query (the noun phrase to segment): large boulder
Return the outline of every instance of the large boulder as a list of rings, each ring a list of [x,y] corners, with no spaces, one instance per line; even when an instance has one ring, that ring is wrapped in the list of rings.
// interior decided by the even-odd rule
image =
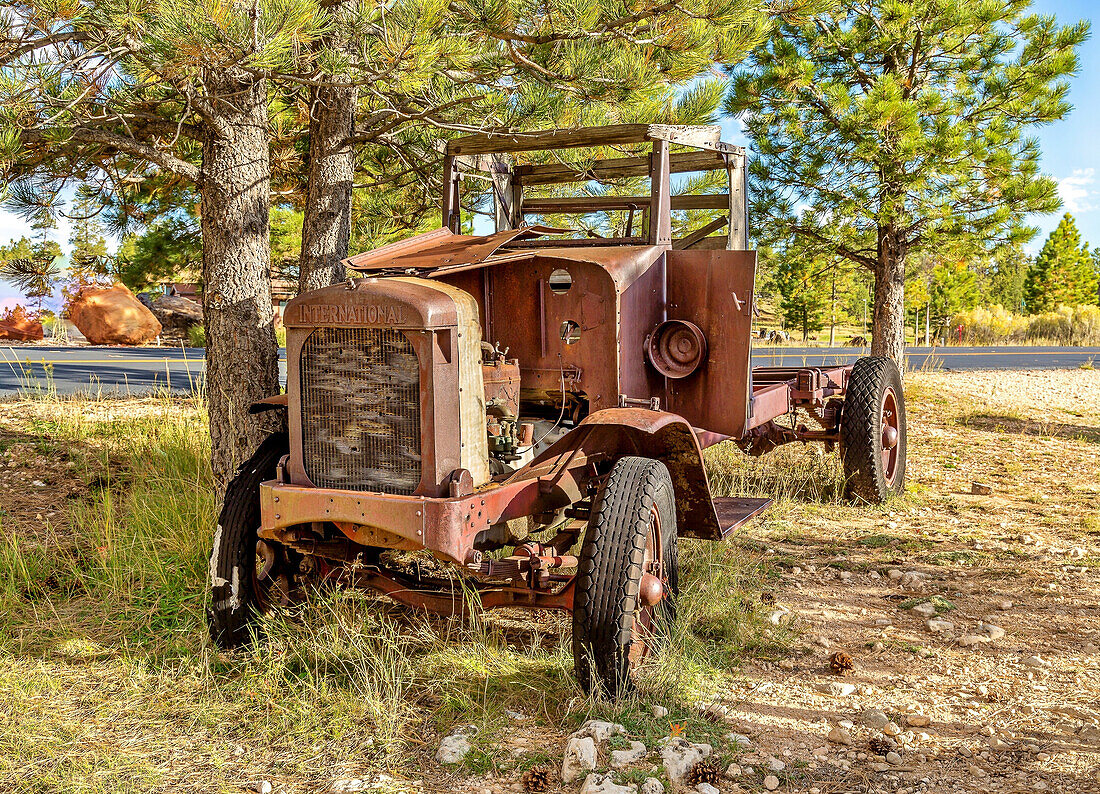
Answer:
[[[148,304],[153,314],[161,324],[164,331],[185,334],[191,327],[203,324],[203,312],[200,304],[186,297],[178,296],[161,295],[153,300]]]
[[[28,316],[23,306],[18,306],[8,312],[0,313],[0,340],[21,341],[39,341],[43,339],[43,326],[38,320]]]
[[[149,309],[145,306],[123,285],[117,284],[108,288],[89,287],[80,291],[69,304],[68,311],[69,318],[90,344],[140,345],[154,339],[161,333],[162,325]]]

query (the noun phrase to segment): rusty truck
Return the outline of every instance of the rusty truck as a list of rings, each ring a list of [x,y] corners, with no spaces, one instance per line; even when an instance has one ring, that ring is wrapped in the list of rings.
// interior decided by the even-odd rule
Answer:
[[[370,588],[411,607],[452,615],[472,607],[570,611],[576,674],[582,687],[616,697],[630,690],[639,663],[658,646],[675,617],[679,589],[678,538],[721,541],[769,505],[767,498],[712,497],[702,449],[727,442],[754,456],[790,442],[817,442],[839,450],[849,497],[879,503],[905,487],[906,423],[900,372],[890,359],[869,357],[839,366],[753,367],[751,350],[756,252],[749,250],[745,150],[721,140],[719,128],[629,124],[597,128],[469,135],[445,144],[441,228],[347,258],[348,281],[300,295],[286,306],[287,388],[253,406],[253,411],[285,411],[287,431],[268,438],[228,486],[212,552],[210,627],[217,645],[230,648],[255,637],[261,616],[289,604],[309,581]],[[464,188],[491,189],[494,230],[474,234],[463,213]],[[551,228],[532,219],[618,212],[611,234]],[[717,172],[721,192],[673,195],[674,181],[691,172]],[[673,219],[699,217],[698,209],[718,215],[692,231]],[[649,194],[629,195],[596,186],[643,184]],[[436,565],[409,565],[410,552],[426,552]]]

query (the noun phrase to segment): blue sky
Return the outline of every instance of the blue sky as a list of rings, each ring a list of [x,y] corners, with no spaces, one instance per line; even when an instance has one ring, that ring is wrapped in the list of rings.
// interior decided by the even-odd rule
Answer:
[[[1046,236],[1057,224],[1062,212],[1072,212],[1084,239],[1094,245],[1100,244],[1100,108],[1100,32],[1094,28],[1092,37],[1080,50],[1081,69],[1072,84],[1070,99],[1075,109],[1064,121],[1038,129],[1037,133],[1043,153],[1043,170],[1056,179],[1064,206],[1060,213],[1032,218],[1031,223],[1041,229],[1029,249],[1036,251]],[[1096,0],[1034,0],[1033,7],[1040,13],[1053,13],[1063,24],[1093,18]],[[30,234],[29,226],[18,217],[0,210],[0,242]],[[14,303],[21,297],[10,287],[0,282],[0,310]],[[68,250],[69,224],[61,217],[55,238]]]

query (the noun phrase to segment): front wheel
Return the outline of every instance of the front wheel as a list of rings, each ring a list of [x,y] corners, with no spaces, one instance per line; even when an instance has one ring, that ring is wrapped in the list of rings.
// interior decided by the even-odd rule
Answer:
[[[573,652],[577,677],[585,692],[598,690],[614,700],[633,690],[633,674],[641,660],[661,643],[675,617],[675,601],[678,594],[678,557],[675,501],[671,478],[665,465],[649,458],[625,457],[618,460],[595,497],[579,563],[575,589],[573,616]]]
[[[233,648],[247,642],[253,634],[259,617],[288,602],[297,569],[298,555],[279,544],[257,539],[260,522],[259,488],[262,482],[274,479],[278,462],[288,451],[288,437],[284,432],[266,438],[252,457],[241,466],[227,488],[214,539],[210,562],[211,605],[207,616],[212,638],[221,649]]]
[[[903,492],[906,468],[906,418],[901,375],[895,361],[885,357],[866,357],[856,361],[848,382],[842,409],[840,433],[846,495],[851,499],[877,504]]]

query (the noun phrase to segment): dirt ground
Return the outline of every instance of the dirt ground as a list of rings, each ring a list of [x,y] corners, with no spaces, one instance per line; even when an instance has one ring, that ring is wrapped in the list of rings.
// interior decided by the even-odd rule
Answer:
[[[775,601],[804,631],[805,641],[786,660],[750,663],[736,696],[732,721],[756,743],[756,752],[739,760],[743,767],[770,753],[789,764],[806,763],[807,791],[1100,791],[1100,396],[1100,372],[1082,370],[1059,372],[916,373],[908,377],[911,504],[838,525],[818,506],[794,507],[785,518],[763,521],[748,531],[783,570]],[[868,710],[882,711],[902,732],[895,738],[902,763],[895,765],[873,759],[866,742],[883,734],[860,717]],[[853,657],[855,669],[842,679],[828,673],[827,656],[838,649]],[[813,785],[815,766],[849,768],[851,774],[829,784]],[[911,609],[921,602],[938,606],[939,631],[929,630],[927,618]],[[826,740],[833,727],[848,721],[851,747]],[[991,495],[972,495],[974,482],[992,486]]]
[[[846,792],[1099,792],[1100,772],[1100,370],[1045,372],[916,372],[906,375],[909,431],[908,494],[883,508],[849,506],[829,495],[829,460],[812,448],[797,447],[760,462],[721,454],[711,461],[714,482],[728,489],[779,496],[770,513],[746,527],[724,551],[689,544],[684,556],[697,566],[684,585],[705,594],[683,611],[694,652],[668,657],[685,668],[680,688],[644,686],[636,703],[613,707],[584,701],[577,691],[543,693],[542,684],[569,681],[567,621],[552,617],[501,615],[506,642],[435,660],[392,702],[414,706],[397,753],[378,761],[382,739],[361,714],[334,724],[328,708],[364,700],[364,682],[345,668],[314,681],[299,667],[292,674],[321,693],[296,705],[264,690],[273,666],[233,684],[246,659],[230,674],[200,636],[203,558],[181,572],[178,587],[196,589],[144,657],[136,628],[115,636],[54,594],[44,602],[14,594],[0,629],[0,790],[420,791],[519,792],[527,769],[546,768],[549,791],[577,791],[558,778],[567,737],[586,716],[621,721],[630,734],[601,744],[597,772],[609,771],[608,752],[640,739],[648,754],[610,773],[617,784],[639,784],[651,775],[669,785],[658,751],[670,733],[711,744],[724,772],[713,784],[719,791]],[[63,442],[42,403],[0,404],[0,527],[51,526],[51,544],[68,531],[73,506],[141,482],[160,464],[151,452],[143,471],[115,472],[111,457],[128,442],[82,446]],[[715,594],[721,609],[746,616],[735,633],[703,625],[706,591],[725,582],[700,573],[734,554],[747,591]],[[98,441],[114,421],[141,413],[132,403],[81,408],[82,435]],[[466,721],[477,725],[473,751],[455,767],[433,760],[441,739]],[[76,680],[86,664],[56,651],[77,634],[101,648],[85,685]],[[830,672],[829,657],[840,650],[852,659],[845,676]],[[122,679],[132,705],[98,694]],[[153,404],[148,432],[166,424],[158,412],[193,410]],[[229,725],[199,711],[199,704],[241,718]],[[298,732],[311,711],[319,722],[307,743]],[[448,687],[461,679],[475,693],[462,701]],[[143,619],[155,626],[162,614],[154,604]],[[265,719],[290,727],[287,741]],[[118,673],[116,657],[141,673]],[[288,635],[280,638],[279,654],[291,655]],[[184,651],[162,651],[169,635]],[[82,711],[95,699],[95,720]]]

